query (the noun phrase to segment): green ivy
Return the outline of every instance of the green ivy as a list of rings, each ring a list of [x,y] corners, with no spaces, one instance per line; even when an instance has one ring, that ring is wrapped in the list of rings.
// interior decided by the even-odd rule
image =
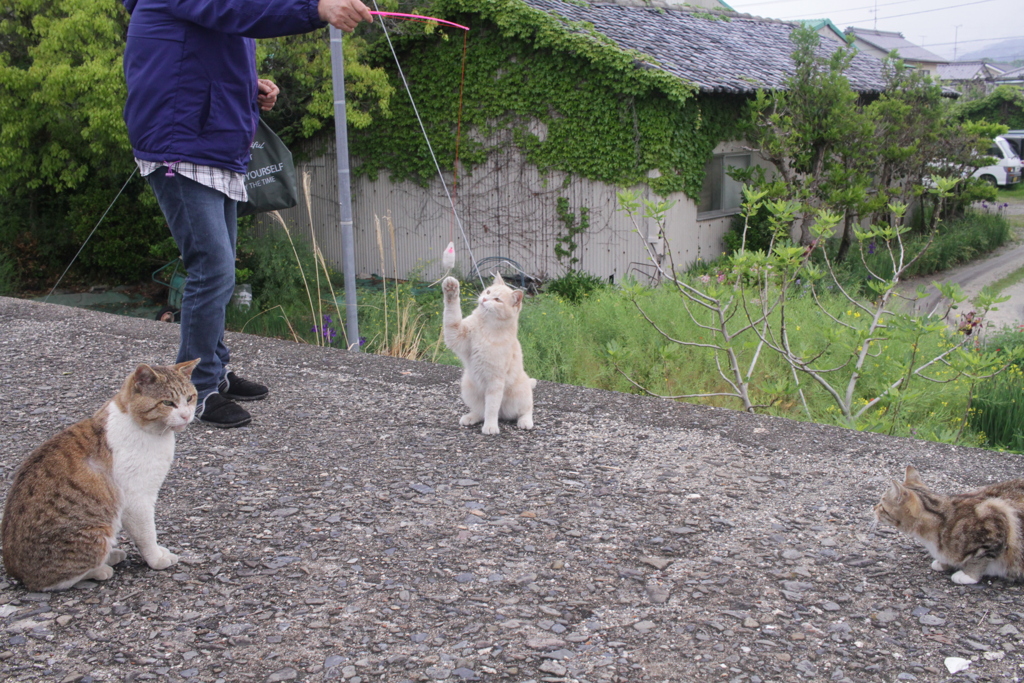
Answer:
[[[471,26],[467,46],[459,159],[466,173],[485,161],[489,153],[511,141],[543,172],[557,171],[618,186],[646,183],[660,196],[682,190],[695,199],[699,195],[705,166],[718,142],[742,137],[744,97],[698,95],[693,86],[661,70],[647,67],[653,59],[633,51],[623,51],[587,24],[571,22],[534,9],[517,0],[436,0],[429,10],[430,14]],[[391,37],[440,166],[450,172],[454,167],[464,35],[461,31],[440,28],[427,32],[404,32]],[[350,147],[359,164],[354,172],[374,178],[386,170],[394,181],[411,180],[425,186],[437,173],[387,44],[379,41],[366,55],[369,65],[387,70],[397,91],[391,101],[390,117],[366,129],[350,132]],[[530,122],[540,122],[543,133],[532,132]]]
[[[965,99],[956,103],[952,108],[952,115],[961,120],[982,121],[1003,124],[1012,129],[1024,128],[1024,93],[1017,87],[1006,85],[996,87],[991,93],[980,98],[974,99]]]
[[[575,240],[577,236],[585,232],[589,227],[589,208],[585,206],[580,207],[580,215],[578,219],[570,206],[568,198],[558,197],[556,201],[556,215],[566,228],[566,233],[556,238],[554,251],[556,257],[561,264],[566,265],[569,270],[573,270],[579,260],[574,254],[579,245]]]

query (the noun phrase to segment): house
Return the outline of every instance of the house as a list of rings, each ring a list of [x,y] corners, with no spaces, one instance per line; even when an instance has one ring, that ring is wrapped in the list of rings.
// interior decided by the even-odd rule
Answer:
[[[938,65],[939,78],[944,84],[955,88],[962,94],[971,94],[983,95],[996,86],[996,79],[1003,75],[1007,69],[991,63],[979,61],[970,61],[968,62],[952,62]]]
[[[902,33],[852,27],[848,27],[845,32],[852,37],[853,45],[858,49],[881,60],[894,50],[906,65],[930,74],[934,78],[940,78],[939,66],[949,63],[946,59],[905,39]]]
[[[656,278],[655,262],[669,258],[679,267],[720,256],[723,237],[741,204],[740,184],[728,175],[731,168],[770,165],[745,143],[741,133],[746,102],[757,90],[782,88],[793,71],[791,34],[797,24],[736,14],[639,2],[591,4],[553,0],[437,0],[432,9],[439,16],[470,26],[458,178],[452,173],[462,40],[441,40],[429,34],[399,42],[399,61],[427,116],[424,125],[434,140],[414,160],[396,161],[396,154],[423,137],[401,89],[392,102],[393,118],[350,135],[357,273],[435,279],[443,274],[439,257],[449,241],[456,242],[459,272],[471,276],[475,262],[512,261],[529,275],[553,279],[572,266],[616,283],[631,275],[645,282]],[[333,137],[309,142],[320,154],[298,168],[310,178],[309,216],[305,202],[281,214],[302,233],[314,229],[317,245],[334,265],[341,262]],[[622,186],[636,187],[646,199],[674,201],[665,217],[666,233],[659,233],[654,219],[639,217],[636,225],[618,208],[617,193]],[[856,91],[878,94],[884,87],[881,62],[859,53],[846,73]],[[418,177],[406,167],[428,168],[435,151],[442,160],[445,184],[428,170]],[[572,236],[569,227],[586,227]]]
[[[667,0],[667,5],[681,9],[692,8],[721,10],[730,11],[734,11],[733,8],[721,0]]]
[[[996,85],[1015,85],[1020,87],[1024,87],[1024,67],[1020,67],[1007,70],[1001,74],[995,77]]]
[[[814,20],[802,20],[800,23],[815,30],[821,37],[834,41],[840,45],[844,45],[848,44],[849,40],[848,36],[841,30],[829,19],[816,19]]]

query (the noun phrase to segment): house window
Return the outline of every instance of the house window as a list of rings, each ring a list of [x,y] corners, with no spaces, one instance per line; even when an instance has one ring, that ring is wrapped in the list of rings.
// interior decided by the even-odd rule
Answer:
[[[734,213],[739,210],[743,200],[742,189],[742,184],[727,175],[732,168],[746,168],[750,166],[751,158],[750,154],[725,154],[714,156],[705,167],[705,178],[698,207],[698,214],[723,214]]]

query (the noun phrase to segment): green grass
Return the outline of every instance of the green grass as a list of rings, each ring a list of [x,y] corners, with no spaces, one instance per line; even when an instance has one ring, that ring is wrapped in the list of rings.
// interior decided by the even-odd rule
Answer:
[[[547,292],[524,299],[519,335],[528,374],[541,380],[619,391],[667,396],[728,393],[733,390],[718,368],[729,366],[724,353],[675,343],[673,339],[705,344],[722,342],[709,313],[685,307],[679,293],[667,287],[647,290],[604,286],[593,289],[574,287],[572,297]],[[376,285],[359,287],[360,340],[346,340],[344,294],[338,287],[332,292],[322,276],[319,290],[313,285],[308,255],[299,253],[307,275],[305,285],[287,261],[297,259],[291,245],[278,240],[252,246],[250,267],[276,295],[253,291],[257,303],[250,311],[230,311],[229,329],[342,348],[357,342],[364,351],[454,365],[459,362],[442,341],[442,298],[439,286],[376,281]],[[973,445],[981,444],[989,433],[980,427],[964,428],[970,412],[968,397],[981,391],[946,367],[936,366],[930,376],[936,383],[916,378],[898,394],[883,399],[852,426],[885,433]],[[758,349],[758,338],[749,330],[734,341],[732,348],[744,370],[758,357],[749,392],[760,413],[851,427],[830,395],[806,376],[799,376],[800,394],[789,365],[774,352]],[[887,336],[874,346],[861,372],[854,398],[863,407],[903,375],[908,361],[933,358],[964,338],[953,332],[915,333],[913,319],[889,316]],[[819,357],[818,366],[839,368],[829,379],[843,390],[852,370],[848,361],[862,339],[827,317],[809,295],[798,293],[787,303],[786,320],[793,344],[803,357]],[[938,253],[921,266],[936,269],[967,254],[977,254],[1003,243],[1010,231],[1000,216],[980,214],[962,223],[943,226],[933,247]],[[823,304],[832,317],[856,323],[862,314],[844,300],[824,296]],[[744,404],[736,397],[719,395],[686,400],[740,410]],[[468,314],[476,295],[475,283],[463,284],[463,310]],[[645,314],[660,327],[661,333],[644,318]]]
[[[962,218],[939,224],[929,246],[927,237],[911,234],[902,241],[908,259],[919,254],[927,245],[927,250],[905,271],[903,280],[939,272],[965,263],[989,253],[1011,240],[1013,236],[1012,226],[1001,214],[979,211],[969,213]],[[892,277],[893,267],[889,254],[882,244],[875,244],[873,254],[870,243],[864,246],[864,258],[863,262],[858,247],[851,248],[850,258],[838,268],[843,281],[850,283],[866,283],[870,278],[868,268],[883,278]]]
[[[1020,366],[1012,364],[1007,371],[980,384],[970,411],[970,427],[981,435],[988,447],[1024,453],[1024,375]],[[988,336],[985,349],[1000,354],[1024,346],[1024,324],[1012,327],[1008,327]]]
[[[729,391],[729,386],[717,371],[714,352],[703,348],[685,347],[667,340],[644,319],[627,292],[606,286],[574,305],[555,295],[543,294],[525,299],[519,331],[527,373],[538,379],[631,393],[649,393],[666,396]],[[359,291],[360,327],[364,351],[457,365],[457,358],[445,347],[441,338],[442,303],[439,288],[389,284],[387,299],[379,288]],[[891,434],[946,441],[953,440],[967,411],[968,382],[943,369],[932,375],[945,383],[937,384],[917,380],[903,393],[897,416],[893,417],[894,400],[885,400],[865,416],[858,427]],[[762,351],[751,386],[754,402],[766,405],[759,412],[818,423],[849,426],[826,393],[806,378],[800,380],[811,412],[808,417],[794,388],[790,368],[775,354]],[[328,337],[323,339],[323,321],[315,328],[308,306],[272,307],[264,312],[232,310],[228,318],[229,329],[344,348],[344,303],[339,315],[326,299],[323,310],[331,316]],[[698,342],[716,342],[718,335],[698,326],[683,309],[679,295],[666,287],[644,292],[637,300],[645,313],[673,338]],[[894,339],[881,345],[865,368],[857,391],[863,405],[898,377],[910,351],[910,341]],[[793,339],[811,352],[822,350],[820,340],[826,339],[835,326],[807,297],[791,301],[787,315]],[[940,334],[919,340],[918,358],[935,356],[959,338]],[[750,363],[758,340],[749,332],[734,345],[744,367]],[[740,410],[743,406],[737,398],[717,396],[689,401]],[[845,302],[828,299],[827,306],[836,317],[856,315]],[[825,349],[822,364],[842,363],[842,343],[835,343],[832,350]],[[463,291],[463,309],[468,315],[476,294],[468,284]],[[978,444],[970,431],[958,442]],[[409,349],[415,337],[415,353],[394,352]],[[408,323],[402,329],[402,311]]]
[[[15,294],[18,290],[20,284],[16,265],[13,258],[0,250],[0,296]]]
[[[1024,201],[1024,182],[1018,183],[1009,188],[999,188],[997,191],[997,202],[1003,203],[1009,201]]]
[[[1001,292],[1005,289],[1010,287],[1024,280],[1024,266],[1016,270],[1001,278],[989,286],[996,292]]]

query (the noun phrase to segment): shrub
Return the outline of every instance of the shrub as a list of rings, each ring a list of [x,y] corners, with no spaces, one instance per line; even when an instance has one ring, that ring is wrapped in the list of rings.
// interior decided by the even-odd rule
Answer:
[[[14,294],[19,288],[19,282],[15,260],[0,250],[0,294],[5,296]]]
[[[746,235],[745,248],[750,251],[761,251],[767,253],[770,247],[773,234],[773,227],[771,221],[771,213],[766,206],[762,206],[751,216],[746,226]],[[744,243],[743,239],[744,235],[745,218],[743,214],[737,214],[732,217],[729,230],[723,237],[727,255],[731,255],[739,250]]]
[[[238,245],[239,269],[250,271],[248,280],[252,287],[254,300],[260,310],[279,305],[287,308],[293,306],[305,306],[308,312],[310,294],[315,298],[317,294],[316,290],[317,264],[311,249],[305,241],[294,239],[294,248],[284,230],[274,227],[258,237],[250,230],[242,228]]]
[[[969,417],[969,426],[976,432],[983,435],[989,446],[1024,453],[1024,374],[1021,367],[1012,364],[1005,372],[980,383],[976,388],[974,401]],[[1007,353],[1013,349],[1024,346],[1024,326],[1002,330],[991,336],[986,343],[987,349],[999,353]]]
[[[567,302],[577,306],[593,292],[606,286],[604,282],[600,277],[578,270],[570,270],[560,278],[551,281],[545,286],[545,291],[556,295]]]
[[[954,267],[991,251],[1006,243],[1011,237],[1012,229],[1008,221],[999,213],[971,212],[960,218],[940,223],[937,227],[933,242],[919,259],[905,271],[904,280],[911,277],[923,276]],[[864,262],[856,248],[852,249],[850,255],[842,265],[840,277],[844,285],[860,287],[863,294],[871,294],[864,286],[872,279],[867,269],[886,279],[892,276],[892,262],[883,244],[869,242],[863,247]],[[925,236],[910,236],[903,243],[909,255],[918,255],[928,242]],[[838,240],[834,240],[829,249],[838,249]]]

